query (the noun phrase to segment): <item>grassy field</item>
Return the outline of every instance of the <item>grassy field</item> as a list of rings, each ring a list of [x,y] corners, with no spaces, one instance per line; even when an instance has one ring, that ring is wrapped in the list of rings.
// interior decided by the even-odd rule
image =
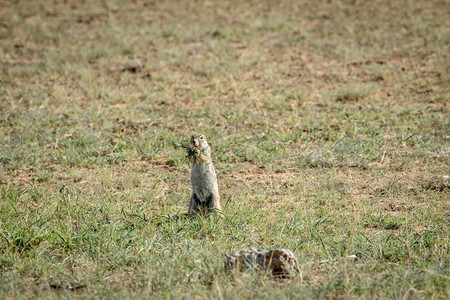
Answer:
[[[450,218],[450,143],[450,5],[448,1],[234,1],[1,1],[0,6],[0,243],[0,298],[183,298],[222,299],[337,298],[448,299],[450,292],[449,222]],[[188,211],[190,168],[183,149],[174,146],[194,133],[204,133],[212,145],[225,218],[172,219],[167,216]],[[301,272],[297,278],[278,280],[253,270],[229,273],[223,270],[225,254],[250,247],[266,249],[289,248],[298,256]],[[345,259],[350,255],[358,255],[356,262]]]

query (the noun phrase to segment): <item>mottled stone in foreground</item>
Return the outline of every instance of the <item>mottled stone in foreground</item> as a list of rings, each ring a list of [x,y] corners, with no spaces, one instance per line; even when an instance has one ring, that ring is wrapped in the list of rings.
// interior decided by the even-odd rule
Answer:
[[[225,265],[226,269],[233,269],[238,268],[242,270],[249,268],[260,269],[266,271],[274,276],[283,277],[291,277],[296,275],[299,271],[298,262],[294,254],[289,250],[285,249],[269,250],[271,251],[252,249],[244,250],[227,255]]]

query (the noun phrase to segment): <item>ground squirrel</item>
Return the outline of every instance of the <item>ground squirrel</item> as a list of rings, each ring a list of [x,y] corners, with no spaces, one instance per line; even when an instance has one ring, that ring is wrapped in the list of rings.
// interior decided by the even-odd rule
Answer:
[[[192,163],[190,180],[191,180],[192,193],[189,208],[189,215],[195,215],[206,210],[209,213],[216,213],[221,211],[220,200],[218,189],[217,179],[211,156],[211,150],[205,136],[195,134],[197,135],[192,135],[190,142],[190,148],[187,149],[189,159]]]

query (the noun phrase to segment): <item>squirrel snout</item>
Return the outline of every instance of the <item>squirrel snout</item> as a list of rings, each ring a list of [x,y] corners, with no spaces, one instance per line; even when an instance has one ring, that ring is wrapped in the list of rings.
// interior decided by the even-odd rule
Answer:
[[[204,136],[202,135],[193,135],[192,134],[190,144],[191,142],[191,147],[195,148],[196,149],[203,148],[205,146],[206,142],[206,140]]]

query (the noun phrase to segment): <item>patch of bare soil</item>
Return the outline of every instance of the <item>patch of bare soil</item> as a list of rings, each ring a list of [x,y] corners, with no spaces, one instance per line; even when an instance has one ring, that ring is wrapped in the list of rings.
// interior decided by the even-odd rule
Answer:
[[[31,182],[36,179],[36,174],[29,168],[23,168],[25,167],[17,169],[11,170],[4,170],[4,169],[0,172],[2,172],[1,184],[11,184],[23,187],[28,185]]]

